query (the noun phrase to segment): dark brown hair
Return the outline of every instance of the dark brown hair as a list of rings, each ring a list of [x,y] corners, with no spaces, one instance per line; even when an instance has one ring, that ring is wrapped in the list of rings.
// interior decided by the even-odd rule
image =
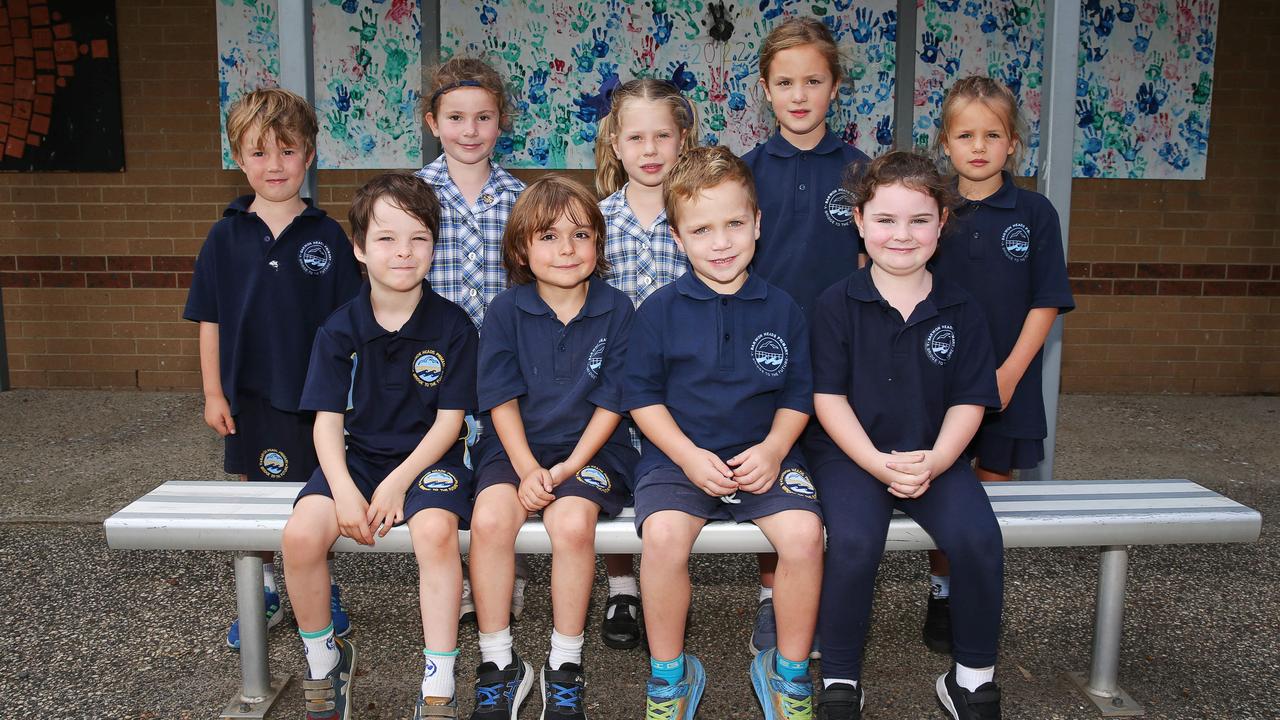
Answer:
[[[605,257],[606,223],[595,198],[587,188],[564,175],[547,174],[534,181],[523,190],[512,209],[502,236],[503,262],[510,285],[528,284],[536,280],[529,266],[528,250],[537,235],[552,227],[565,214],[578,226],[591,228],[595,235],[596,264],[593,273],[600,276],[608,272],[609,266]]]
[[[354,245],[364,251],[367,231],[373,219],[374,205],[381,199],[411,215],[422,223],[429,230],[433,241],[438,238],[441,214],[441,207],[435,192],[429,184],[407,172],[391,172],[375,176],[356,192],[353,198],[348,217],[351,229],[351,239]]]
[[[981,102],[1000,118],[1011,140],[1016,143],[1016,149],[1005,161],[1005,169],[1018,166],[1024,149],[1025,125],[1018,108],[1017,100],[1013,93],[1005,84],[986,76],[969,76],[956,82],[947,93],[942,103],[940,113],[941,124],[935,141],[933,150],[940,166],[950,168],[950,161],[944,153],[944,145],[948,136],[953,116],[957,109],[973,101]]]
[[[868,165],[862,175],[846,188],[852,195],[852,205],[861,213],[866,203],[871,201],[879,187],[899,184],[930,196],[937,202],[940,219],[957,205],[958,197],[948,181],[944,179],[933,160],[918,153],[903,151],[893,151],[878,157]]]
[[[690,200],[703,190],[717,186],[726,181],[735,181],[741,184],[747,192],[752,210],[759,209],[754,179],[749,167],[728,148],[724,146],[709,147],[697,147],[683,154],[673,165],[663,184],[663,199],[669,225],[678,232],[679,203]]]
[[[769,69],[778,52],[791,48],[812,45],[821,53],[828,63],[833,82],[838,86],[843,78],[839,48],[829,28],[821,21],[812,17],[792,17],[772,29],[762,43],[759,61],[759,75],[767,84]]]
[[[277,143],[300,148],[308,158],[315,152],[318,128],[316,116],[313,108],[303,97],[282,88],[263,88],[248,93],[235,102],[229,110],[226,122],[226,133],[233,156],[238,162],[244,149],[241,145],[249,131],[256,126],[259,131],[257,149],[261,149],[268,134],[274,135]]]
[[[427,72],[427,84],[431,93],[428,97],[428,111],[434,116],[438,115],[440,97],[453,90],[464,87],[476,87],[488,91],[494,96],[499,112],[499,128],[506,133],[511,130],[511,110],[507,88],[500,74],[484,61],[475,58],[455,57]]]

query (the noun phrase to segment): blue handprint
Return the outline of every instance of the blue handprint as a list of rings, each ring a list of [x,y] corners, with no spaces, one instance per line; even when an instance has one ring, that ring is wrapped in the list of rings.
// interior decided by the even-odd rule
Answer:
[[[944,70],[947,76],[955,75],[960,66],[960,61],[965,49],[959,45],[954,39],[949,46],[949,52],[944,64]]]
[[[682,92],[686,92],[694,88],[697,84],[697,80],[695,75],[687,69],[689,63],[685,62],[676,63],[672,62],[667,66],[670,81]]]
[[[1094,126],[1096,118],[1096,108],[1091,100],[1086,99],[1082,100],[1077,100],[1076,104],[1077,112],[1077,127],[1084,128]]]
[[[893,90],[893,84],[890,79],[890,74],[886,71],[880,71],[877,75],[878,86],[875,91],[875,97],[878,102],[884,102],[889,98]]]
[[[965,16],[976,19],[980,14],[982,7],[980,3],[976,0],[967,0],[963,13]]]
[[[875,135],[877,142],[880,146],[887,147],[893,145],[893,131],[891,125],[891,119],[888,115],[884,115],[876,125]]]
[[[1108,7],[1099,12],[1095,17],[1094,28],[1099,38],[1104,38],[1109,36],[1114,28],[1115,16],[1114,8]]]
[[[990,34],[996,32],[999,28],[999,24],[995,15],[991,13],[987,13],[984,18],[980,26],[981,31],[985,34]]]
[[[1166,142],[1160,148],[1158,152],[1159,156],[1163,159],[1171,166],[1177,170],[1182,170],[1186,168],[1191,164],[1182,147],[1174,143]]]
[[[349,91],[344,84],[339,84],[334,90],[334,103],[338,111],[344,113],[350,110],[351,106]]]
[[[729,78],[727,85],[729,92],[727,102],[728,108],[732,111],[741,111],[746,108],[745,85],[740,78],[734,76]]]
[[[936,0],[936,3],[939,10],[950,13],[956,11],[959,5],[959,0]]]
[[[659,46],[664,45],[670,40],[674,22],[671,16],[664,12],[654,12],[653,17],[654,26],[653,33],[655,41]]]
[[[1127,23],[1131,23],[1134,19],[1136,11],[1135,4],[1129,0],[1120,0],[1117,12],[1117,18],[1122,22]]]
[[[595,60],[590,43],[585,42],[574,46],[571,52],[577,64],[577,70],[581,73],[586,73],[591,71],[594,65]]]
[[[1083,145],[1083,152],[1090,155],[1096,154],[1103,149],[1103,142],[1099,130],[1091,125],[1084,128],[1083,133],[1084,140]]]
[[[344,0],[341,4],[341,9],[349,14],[354,14],[358,8],[358,4],[357,0]]]
[[[548,95],[545,88],[549,75],[548,71],[544,68],[539,68],[530,75],[529,83],[528,98],[530,103],[534,105],[541,105],[546,103],[548,99]]]
[[[1092,78],[1092,73],[1087,77],[1078,77],[1076,83],[1076,97],[1088,97],[1090,86],[1090,82]]]
[[[923,47],[919,55],[922,61],[928,64],[933,64],[937,61],[939,48],[937,36],[931,31],[926,31],[922,36],[922,41]]]
[[[872,9],[865,7],[861,7],[856,10],[855,15],[856,24],[852,31],[852,37],[855,42],[859,44],[864,44],[870,41],[874,33],[875,26],[879,24],[879,18],[873,18]]]
[[[585,125],[579,132],[575,144],[585,144],[589,145],[594,143],[597,137],[597,124],[593,122]]]
[[[1140,111],[1147,115],[1154,115],[1158,113],[1161,107],[1167,98],[1167,92],[1154,86],[1152,83],[1142,83],[1139,87],[1136,97],[1137,104]]]
[[[492,25],[496,23],[497,19],[497,13],[496,9],[488,5],[482,5],[480,9],[480,20],[483,25]]]
[[[1132,46],[1135,53],[1145,53],[1149,48],[1150,42],[1152,38],[1152,32],[1148,26],[1144,24],[1138,24],[1134,29],[1134,38],[1132,42]]]
[[[1105,48],[1100,45],[1095,45],[1093,36],[1086,34],[1081,37],[1080,44],[1080,48],[1085,56],[1087,62],[1098,63],[1108,54],[1109,49]]]
[[[1209,29],[1205,28],[1197,37],[1197,41],[1200,46],[1196,53],[1197,60],[1206,65],[1212,63],[1214,52],[1214,38],[1213,34]]]
[[[874,109],[875,105],[870,99],[864,96],[858,103],[855,109],[859,115],[869,115]]]
[[[882,25],[881,34],[883,40],[890,42],[896,42],[897,18],[896,10],[890,9],[881,14]]]
[[[592,36],[593,40],[592,51],[596,58],[604,58],[608,55],[609,49],[608,34],[606,30],[599,28],[592,30]]]
[[[531,158],[537,165],[546,167],[548,161],[550,150],[546,139],[542,137],[534,138],[530,143],[528,147]]]
[[[1193,111],[1188,114],[1186,120],[1179,126],[1180,134],[1190,148],[1200,153],[1207,152],[1208,136],[1205,125],[1198,112]]]
[[[1116,150],[1126,162],[1134,162],[1141,150],[1142,145],[1141,141],[1136,141],[1131,137],[1125,137]]]

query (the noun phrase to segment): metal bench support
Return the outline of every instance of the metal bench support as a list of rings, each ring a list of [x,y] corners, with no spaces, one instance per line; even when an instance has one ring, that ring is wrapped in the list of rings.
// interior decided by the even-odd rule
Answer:
[[[287,675],[273,682],[268,671],[267,652],[267,630],[262,576],[263,572],[263,561],[256,553],[246,552],[238,555],[235,561],[236,592],[240,634],[241,688],[224,709],[220,717],[263,719],[290,679]]]
[[[1118,686],[1119,652],[1123,628],[1123,615],[1127,574],[1128,546],[1106,546],[1101,548],[1092,663],[1088,676],[1081,672],[1068,673],[1068,678],[1097,708],[1103,717],[1124,717],[1145,715],[1145,709]]]

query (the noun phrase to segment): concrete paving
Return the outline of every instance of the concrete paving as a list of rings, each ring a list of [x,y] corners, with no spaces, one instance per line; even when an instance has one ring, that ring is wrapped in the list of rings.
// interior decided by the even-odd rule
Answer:
[[[106,547],[100,521],[166,479],[221,479],[219,441],[202,423],[197,395],[75,391],[16,391],[0,394],[0,563],[10,580],[0,585],[5,666],[0,672],[0,718],[214,718],[237,687],[238,657],[222,645],[234,609],[231,558],[218,553],[114,552]],[[1148,719],[1280,718],[1280,540],[1271,521],[1280,511],[1280,397],[1065,397],[1062,404],[1057,475],[1062,478],[1190,478],[1263,512],[1263,538],[1254,545],[1142,547],[1132,554],[1120,684],[1147,708]],[[1092,549],[1018,550],[1007,552],[1006,607],[1000,674],[1006,719],[1082,720],[1098,716],[1062,679],[1063,672],[1088,668],[1097,559]],[[421,673],[415,568],[410,557],[342,557],[336,561],[362,654],[355,687],[358,718],[407,718]],[[866,661],[867,720],[944,718],[933,699],[932,682],[949,661],[926,651],[918,639],[926,589],[923,555],[889,554],[880,574],[873,634]],[[749,688],[747,643],[755,593],[754,559],[746,556],[699,556],[694,563],[695,600],[688,647],[705,661],[711,681],[699,717],[708,720],[762,717]],[[591,719],[632,720],[642,715],[641,696],[648,665],[643,651],[609,651],[589,632],[587,650]],[[518,649],[536,663],[545,657],[549,630],[548,563],[537,560],[524,618],[516,627]],[[289,621],[270,634],[272,669],[296,676],[270,718],[300,718],[302,654]],[[473,625],[462,630],[459,688],[468,697],[477,653]],[[541,704],[531,698],[521,717],[536,718]],[[598,589],[591,625],[597,623],[604,592]]]

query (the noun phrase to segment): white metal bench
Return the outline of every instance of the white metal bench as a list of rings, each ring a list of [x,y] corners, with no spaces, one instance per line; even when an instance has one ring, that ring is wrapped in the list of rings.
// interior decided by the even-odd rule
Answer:
[[[1144,710],[1118,686],[1118,666],[1129,545],[1253,542],[1260,536],[1261,514],[1188,480],[1102,480],[990,483],[985,486],[1001,527],[1006,547],[1099,547],[1101,552],[1091,670],[1087,673],[1070,673],[1071,679],[1105,716],[1142,715]],[[300,483],[169,481],[110,517],[104,523],[108,545],[114,549],[240,551],[235,567],[241,641],[242,689],[224,710],[223,717],[262,717],[288,680],[287,675],[272,682],[268,671],[260,560],[253,551],[280,550],[281,536]],[[716,522],[705,527],[693,549],[699,553],[753,553],[772,549],[755,525]],[[625,516],[598,525],[595,548],[602,553],[636,553],[642,548],[629,509]],[[890,524],[886,550],[918,550],[934,548],[931,538],[909,518],[898,514]],[[397,527],[370,549],[340,537],[334,551],[412,553],[407,527]],[[550,541],[540,520],[529,520],[519,533],[516,550],[526,553],[550,553]],[[461,545],[465,551],[470,534],[461,532]]]

